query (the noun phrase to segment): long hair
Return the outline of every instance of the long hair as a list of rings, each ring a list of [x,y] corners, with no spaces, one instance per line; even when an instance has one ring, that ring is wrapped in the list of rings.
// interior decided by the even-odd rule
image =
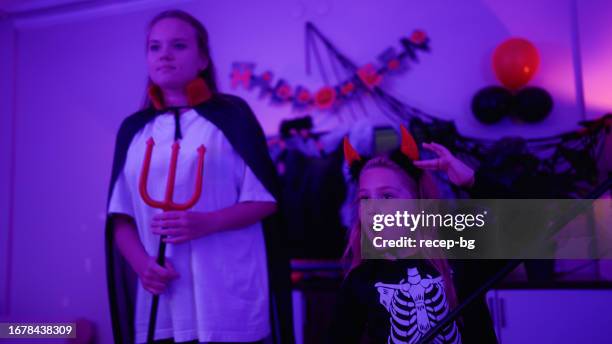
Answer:
[[[359,175],[365,170],[370,168],[377,167],[388,168],[402,176],[411,192],[419,199],[436,199],[440,198],[440,192],[432,174],[426,171],[420,171],[417,179],[409,173],[389,157],[381,156],[372,159],[366,162],[364,167],[359,171]],[[441,259],[429,258],[434,256],[441,257],[441,252],[433,252],[434,248],[422,249],[424,257],[442,277],[450,307],[453,308],[457,306],[458,302],[450,267],[447,259]],[[358,266],[362,262],[361,247],[361,223],[360,216],[354,216],[354,224],[351,226],[347,245],[343,255],[343,259],[347,266],[349,271]],[[359,206],[358,198],[353,201],[353,210],[356,213]]]
[[[180,10],[174,9],[161,12],[151,19],[147,27],[147,42],[145,46],[148,46],[148,40],[151,30],[156,23],[163,19],[172,18],[181,20],[190,25],[195,30],[198,47],[200,53],[208,62],[207,68],[199,72],[198,76],[204,80],[212,94],[218,93],[218,88],[216,78],[215,66],[212,59],[209,44],[209,37],[208,32],[204,25],[197,19],[187,12]],[[151,106],[147,91],[153,84],[152,80],[148,77],[147,85],[144,93],[143,108],[147,108]]]

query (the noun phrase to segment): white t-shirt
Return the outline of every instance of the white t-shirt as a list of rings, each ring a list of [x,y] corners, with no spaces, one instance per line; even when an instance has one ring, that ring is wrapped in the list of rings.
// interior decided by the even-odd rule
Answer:
[[[265,247],[261,222],[247,227],[216,233],[181,244],[168,244],[166,255],[180,275],[161,295],[157,318],[155,339],[173,338],[177,341],[254,341],[262,339],[270,333],[267,267]],[[182,135],[177,166],[174,199],[176,203],[185,202],[193,193],[197,168],[197,148],[203,143],[206,148],[201,197],[191,211],[209,212],[247,201],[275,201],[218,128],[191,109],[179,116]],[[143,202],[138,191],[138,182],[149,136],[155,140],[148,181],[149,195],[156,200],[163,201],[175,129],[174,116],[169,113],[158,116],[134,136],[127,153],[126,163],[115,184],[107,212],[127,214],[135,219],[141,241],[150,256],[157,256],[159,236],[151,232],[150,224],[153,216],[163,211],[149,207]],[[145,342],[152,299],[152,295],[138,284],[135,318],[136,342]]]

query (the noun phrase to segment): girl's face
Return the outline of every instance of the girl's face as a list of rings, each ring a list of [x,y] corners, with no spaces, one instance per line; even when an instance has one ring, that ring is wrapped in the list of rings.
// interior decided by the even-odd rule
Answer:
[[[165,18],[154,24],[150,31],[147,44],[147,60],[149,76],[154,83],[163,89],[183,89],[191,81],[196,78],[197,74],[206,68],[208,63],[200,52],[197,42],[195,29],[185,22],[179,19],[173,18]]]
[[[399,172],[390,168],[382,167],[371,167],[363,170],[360,175],[359,182],[358,199],[411,199],[416,197],[409,189],[404,176],[401,176]]]
[[[415,194],[409,190],[407,176],[402,175],[401,172],[385,167],[372,167],[363,170],[360,175],[359,180],[358,200],[373,199],[415,199]],[[394,214],[397,204],[390,204],[389,202],[370,203],[362,210],[362,204],[359,205],[359,215],[363,225],[366,220],[368,230],[365,230],[366,239],[371,242],[377,236],[381,236],[383,239],[394,240],[400,239],[406,233],[404,230],[396,228],[388,228],[380,232],[375,232],[371,230],[373,223],[372,221],[375,214]],[[398,254],[404,257],[412,256],[417,252],[416,249],[396,249],[391,252],[382,253],[385,257],[390,258],[397,257]],[[361,214],[364,210],[368,214]],[[380,249],[384,252],[388,249]],[[363,218],[362,215],[368,215]]]

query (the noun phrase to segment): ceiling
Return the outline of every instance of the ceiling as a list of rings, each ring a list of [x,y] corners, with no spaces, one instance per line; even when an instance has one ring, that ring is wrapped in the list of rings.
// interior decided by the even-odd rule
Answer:
[[[16,14],[20,13],[40,10],[60,6],[64,6],[68,4],[83,2],[80,0],[0,0],[0,11],[10,14]]]
[[[0,0],[0,16],[6,16],[15,18],[18,17],[27,17],[33,15],[37,15],[51,12],[88,6],[106,4],[112,2],[117,2],[117,0]]]

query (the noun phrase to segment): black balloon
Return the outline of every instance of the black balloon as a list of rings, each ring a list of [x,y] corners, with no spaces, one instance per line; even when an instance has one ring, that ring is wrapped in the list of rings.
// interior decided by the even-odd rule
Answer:
[[[492,86],[481,89],[473,98],[471,106],[473,114],[481,122],[487,124],[492,124],[497,122],[502,119],[505,115],[509,114],[512,108],[513,97],[510,91],[502,87],[496,86]]]
[[[535,87],[527,87],[518,92],[515,97],[516,106],[515,111],[517,116],[521,119],[526,122],[532,123],[540,121],[546,117],[551,111],[553,107],[553,101],[549,93],[543,89]]]

